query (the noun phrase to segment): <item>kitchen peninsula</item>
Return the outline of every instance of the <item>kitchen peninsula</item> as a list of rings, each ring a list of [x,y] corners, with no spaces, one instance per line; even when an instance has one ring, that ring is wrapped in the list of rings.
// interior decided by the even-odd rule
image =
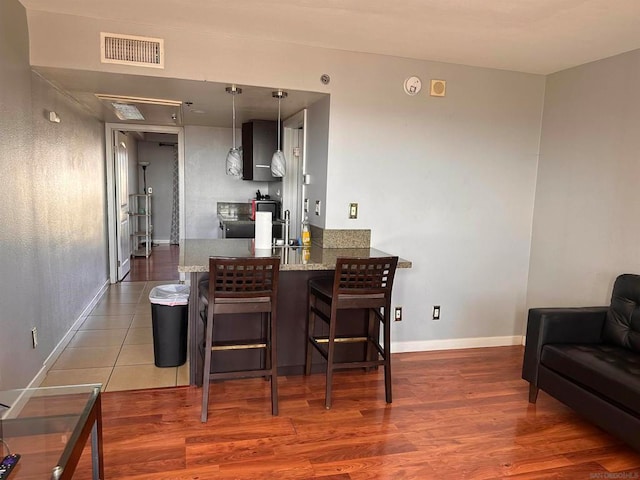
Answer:
[[[202,362],[200,340],[203,336],[204,324],[199,318],[201,308],[197,286],[208,273],[210,256],[236,257],[267,256],[277,256],[281,258],[277,313],[278,370],[282,374],[302,374],[304,368],[306,337],[307,299],[307,283],[310,278],[322,275],[332,276],[337,257],[353,257],[370,258],[391,256],[391,254],[370,248],[327,248],[314,244],[310,247],[275,247],[262,252],[253,250],[253,239],[187,239],[180,242],[179,272],[189,274],[191,287],[189,303],[189,342],[190,384],[200,385],[202,381]],[[262,361],[257,351],[253,357],[245,352],[238,352],[238,356],[230,361],[243,364]],[[411,268],[411,262],[399,258],[398,268]],[[233,336],[233,329],[221,334]],[[233,356],[237,352],[224,352],[228,357]]]

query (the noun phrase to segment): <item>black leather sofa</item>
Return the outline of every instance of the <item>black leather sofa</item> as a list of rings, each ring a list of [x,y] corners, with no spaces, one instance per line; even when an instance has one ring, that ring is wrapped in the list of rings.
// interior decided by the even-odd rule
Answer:
[[[530,383],[529,401],[535,404],[539,388],[572,408],[598,426],[623,440],[635,449],[640,451],[640,275],[622,274],[615,280],[610,307],[558,308],[534,308],[529,311],[522,377]]]

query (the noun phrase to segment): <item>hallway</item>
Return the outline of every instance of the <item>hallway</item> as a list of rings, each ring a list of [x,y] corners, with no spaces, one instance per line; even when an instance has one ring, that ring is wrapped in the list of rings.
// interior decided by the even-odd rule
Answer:
[[[157,368],[154,364],[152,321],[149,293],[154,286],[169,283],[177,283],[179,278],[177,267],[179,252],[179,246],[160,245],[153,248],[153,252],[149,258],[133,258],[131,272],[123,282],[110,286],[107,292],[75,333],[71,340],[49,371],[42,385],[47,386],[87,383],[103,383],[103,391],[117,391],[176,386],[189,384],[189,373],[188,362],[180,367]]]
[[[131,266],[129,274],[124,278],[122,282],[152,281],[163,281],[166,283],[174,283],[179,281],[178,265],[179,259],[179,245],[154,245],[152,248],[152,254],[148,257],[131,257]]]

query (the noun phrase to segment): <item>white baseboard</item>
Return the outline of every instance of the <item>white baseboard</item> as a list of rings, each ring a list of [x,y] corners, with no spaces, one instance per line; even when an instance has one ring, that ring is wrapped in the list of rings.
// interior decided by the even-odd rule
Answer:
[[[33,388],[39,386],[45,378],[47,373],[56,361],[60,355],[69,343],[79,328],[86,319],[108,289],[110,284],[108,279],[81,313],[67,332],[62,338],[53,350],[45,360],[43,366],[29,384],[27,388]]]
[[[35,388],[39,387],[44,380],[48,371],[50,367],[47,367],[45,363],[31,381],[27,386],[26,388],[30,389],[31,388]]]
[[[447,350],[488,347],[502,346],[523,345],[523,336],[518,335],[516,336],[488,337],[464,338],[437,340],[394,342],[391,343],[391,349],[392,353],[414,352],[438,350]]]
[[[170,244],[170,240],[168,239],[154,239],[156,238],[152,239],[152,244],[159,244],[157,245],[164,244]]]

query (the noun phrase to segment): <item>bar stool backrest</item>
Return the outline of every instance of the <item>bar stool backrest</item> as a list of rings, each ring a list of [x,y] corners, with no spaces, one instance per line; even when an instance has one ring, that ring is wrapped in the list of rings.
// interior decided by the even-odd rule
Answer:
[[[267,298],[274,302],[277,296],[277,290],[280,261],[278,257],[253,258],[248,257],[210,257],[209,264],[209,301],[215,303],[220,301],[225,302],[246,299]]]
[[[333,289],[333,298],[342,301],[348,300],[354,297],[384,298],[390,302],[393,283],[398,257],[362,258],[342,258],[337,258]]]

